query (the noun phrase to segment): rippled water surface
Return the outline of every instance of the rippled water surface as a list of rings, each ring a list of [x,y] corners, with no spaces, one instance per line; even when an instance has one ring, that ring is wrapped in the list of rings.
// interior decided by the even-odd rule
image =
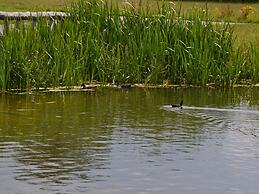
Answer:
[[[75,92],[37,93],[28,95],[6,94],[0,96],[0,190],[6,194],[64,193],[109,194],[160,194],[213,193],[254,194],[259,192],[259,89],[237,89],[229,91],[212,89],[183,88],[167,89],[133,89],[128,90],[110,89],[99,89],[95,92]],[[183,109],[172,109],[169,103],[178,103],[182,98],[184,102]]]

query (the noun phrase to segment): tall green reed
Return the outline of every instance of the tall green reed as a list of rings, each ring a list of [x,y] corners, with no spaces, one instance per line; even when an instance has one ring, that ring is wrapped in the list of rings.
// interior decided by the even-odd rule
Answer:
[[[184,16],[170,4],[165,3],[157,8],[157,13],[149,7],[136,7],[128,3],[122,8],[117,4],[110,4],[106,1],[94,0],[87,1],[81,0],[66,11],[70,15],[59,22],[58,20],[53,28],[48,18],[38,18],[37,28],[29,22],[26,28],[11,29],[0,38],[0,87],[4,90],[10,88],[34,88],[63,85],[68,86],[79,84],[85,81],[115,82],[148,83],[160,83],[167,78],[176,84],[187,84],[204,85],[212,82],[221,85],[230,85],[238,82],[245,73],[237,70],[246,60],[244,55],[238,55],[238,51],[233,48],[233,32],[229,24],[214,24],[208,20],[206,13],[197,11]]]

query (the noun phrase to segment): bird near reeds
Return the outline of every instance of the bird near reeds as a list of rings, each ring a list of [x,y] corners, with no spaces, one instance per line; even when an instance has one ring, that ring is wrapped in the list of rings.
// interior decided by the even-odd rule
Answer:
[[[120,84],[117,80],[115,83],[115,86],[118,88],[125,88],[126,89],[131,88],[131,84],[129,83]]]
[[[171,104],[172,108],[181,108],[182,110],[183,100],[181,100],[180,104]]]
[[[96,89],[97,86],[95,85],[87,85],[83,83],[81,85],[81,89]]]

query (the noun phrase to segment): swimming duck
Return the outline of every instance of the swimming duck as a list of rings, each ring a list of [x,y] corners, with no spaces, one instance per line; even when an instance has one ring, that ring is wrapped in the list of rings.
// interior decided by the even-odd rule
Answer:
[[[170,105],[174,108],[181,108],[182,110],[183,100],[181,100],[180,104],[172,104]]]

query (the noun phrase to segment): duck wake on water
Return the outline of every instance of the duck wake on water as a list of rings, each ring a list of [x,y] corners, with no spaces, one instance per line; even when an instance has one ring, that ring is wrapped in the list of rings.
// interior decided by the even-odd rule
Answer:
[[[201,107],[187,106],[183,106],[183,101],[181,100],[180,104],[176,104],[166,105],[162,106],[161,108],[168,111],[173,111],[180,108],[181,109],[189,110],[206,111],[224,112],[231,112],[235,113],[237,112],[246,114],[247,113],[254,114],[258,114],[259,116],[259,110],[244,109],[240,109],[234,108],[233,109],[229,108],[221,108],[205,107]]]
[[[174,108],[181,108],[182,110],[183,100],[181,100],[180,104],[171,104],[171,107]]]

